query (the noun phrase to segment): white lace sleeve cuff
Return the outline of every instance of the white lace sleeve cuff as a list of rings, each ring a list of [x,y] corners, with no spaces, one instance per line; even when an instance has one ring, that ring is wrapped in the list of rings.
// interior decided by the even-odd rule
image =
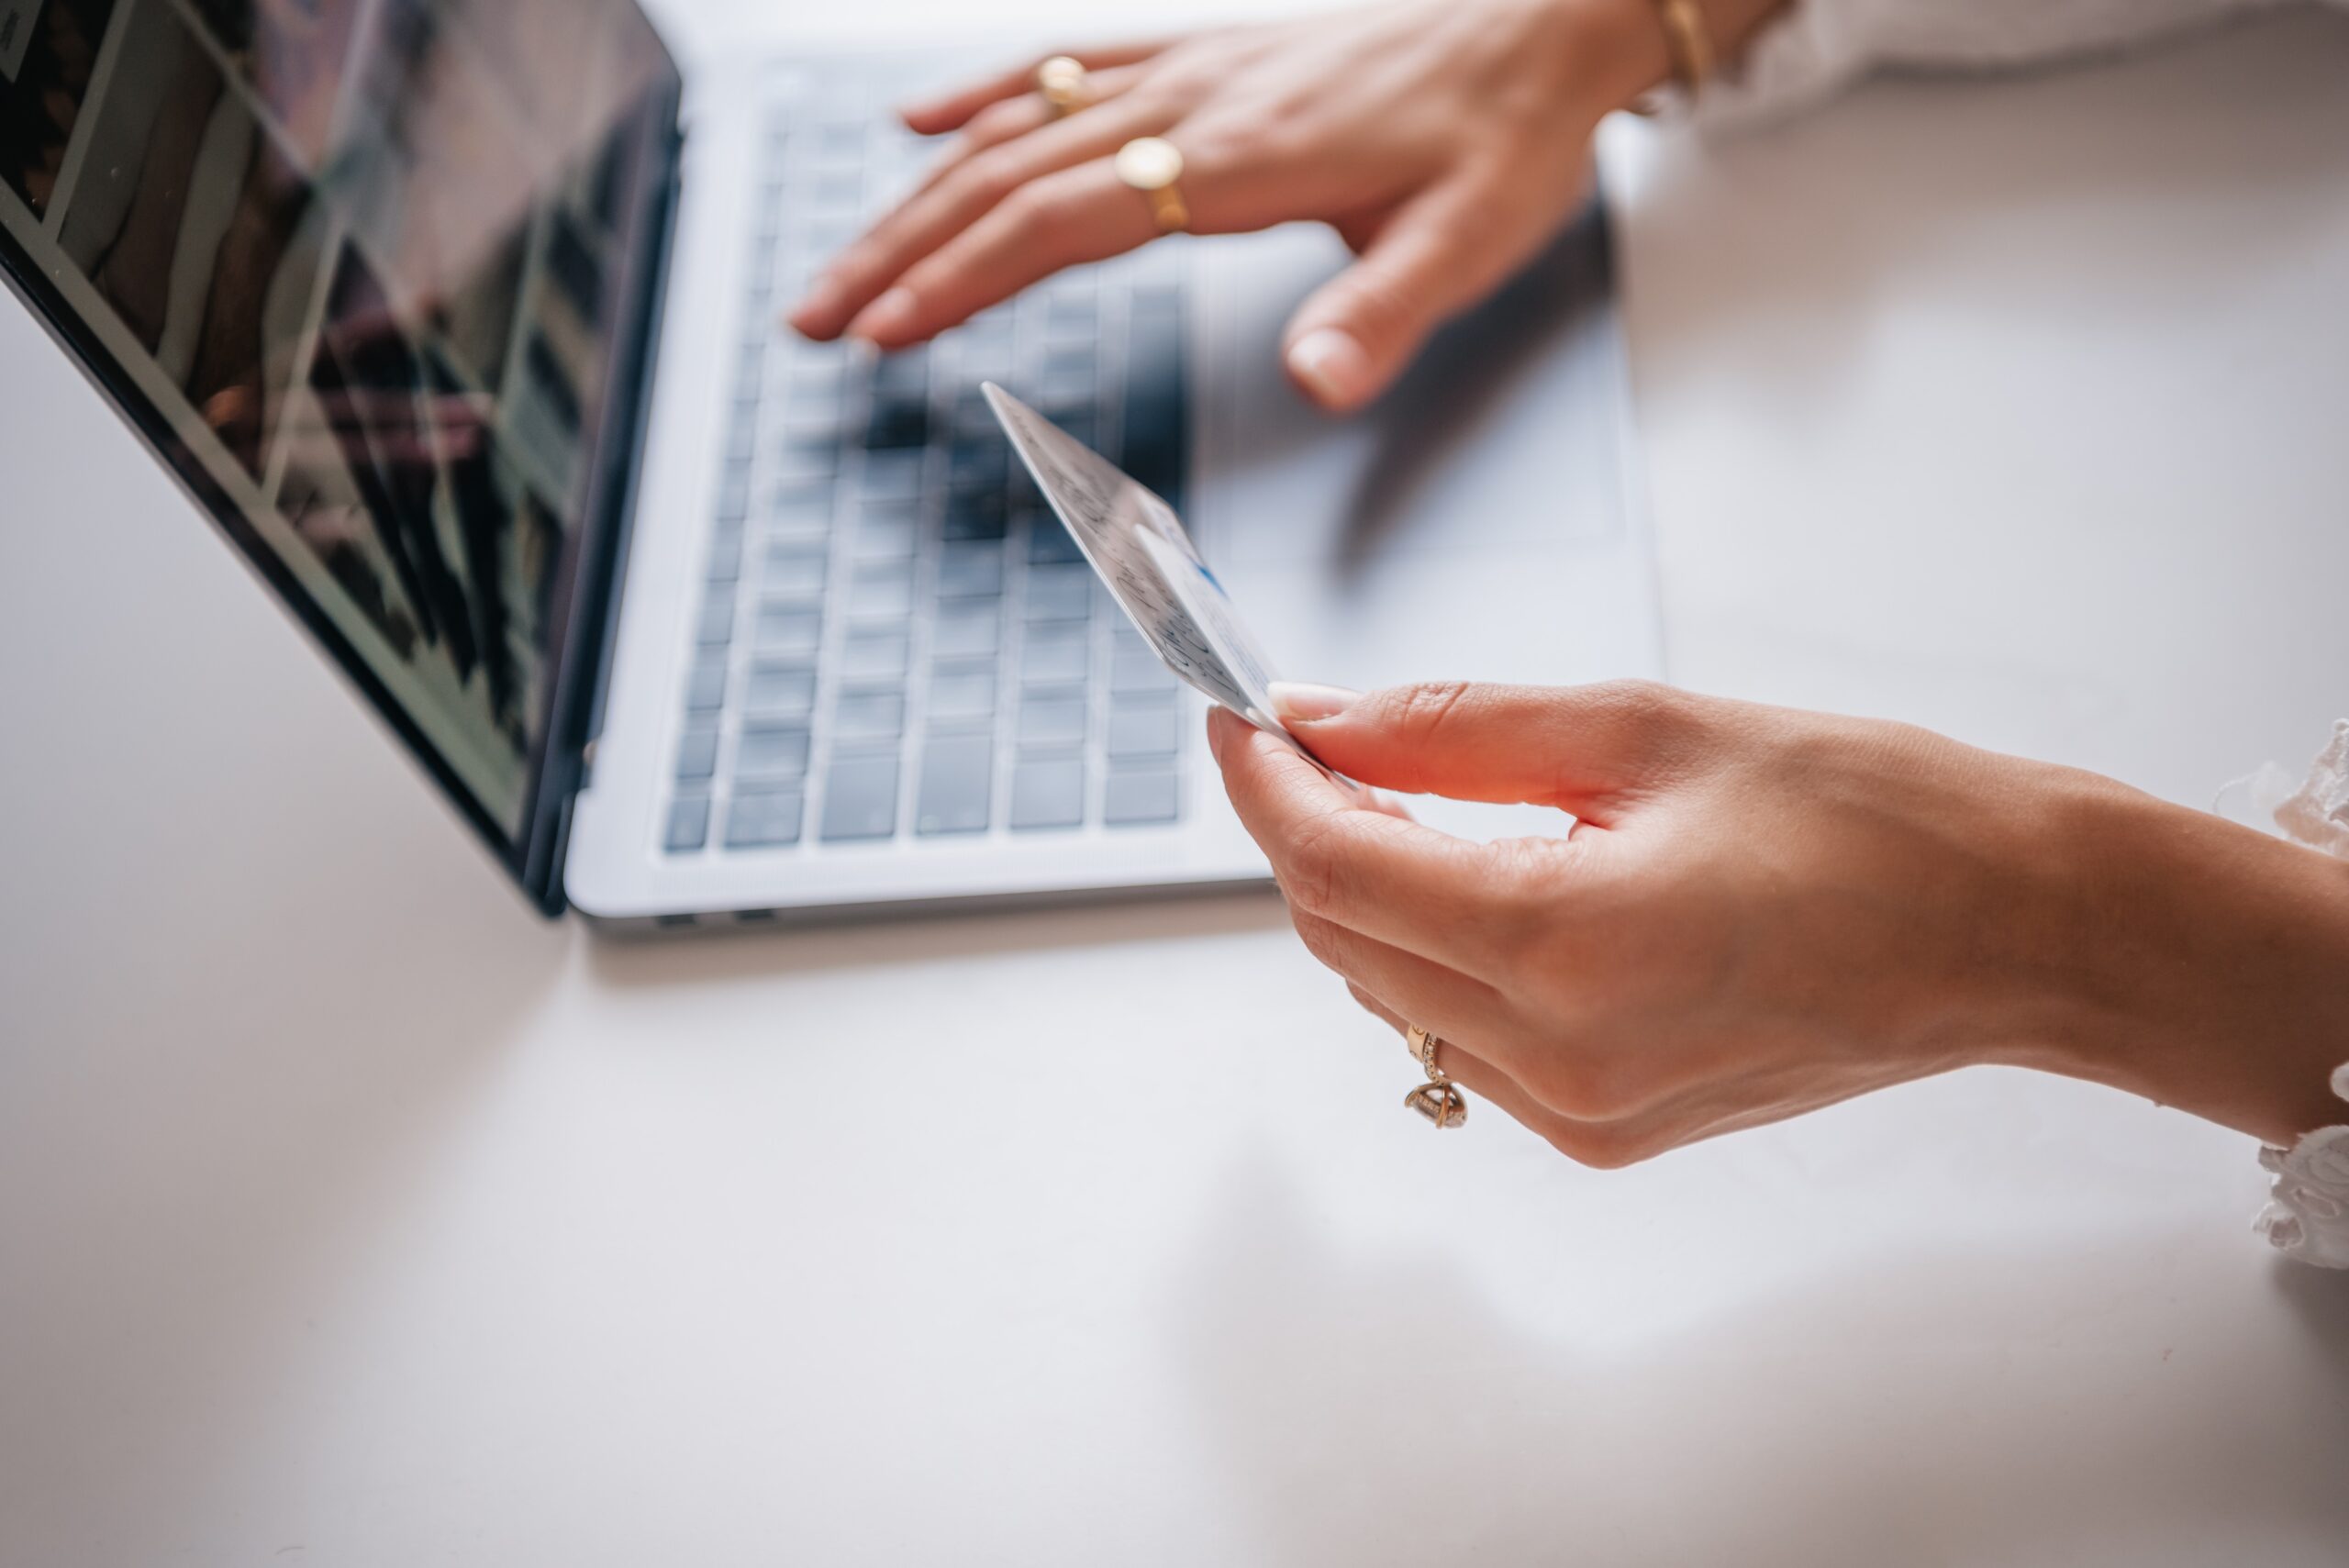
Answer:
[[[1764,28],[1701,95],[1692,117],[1706,128],[1731,128],[1769,119],[1815,103],[1876,68],[1951,72],[1994,70],[2110,52],[2223,17],[2263,7],[2277,0],[1798,0],[1787,13]]]
[[[2269,1202],[2254,1224],[2281,1251],[2299,1261],[2324,1267],[2349,1268],[2349,1125],[2328,1127],[2303,1137],[2290,1151],[2266,1146],[2260,1151],[2261,1163],[2276,1175]],[[2332,1085],[2336,1094],[2349,1100],[2349,1064],[2332,1073]]]
[[[2349,1268],[2349,1125],[2329,1127],[2306,1135],[2290,1151],[2263,1147],[2260,1162],[2275,1175],[2270,1202],[2256,1218],[2254,1227],[2285,1254],[2319,1266]],[[2306,782],[2273,809],[2273,821],[2291,840],[2349,860],[2349,719],[2336,723],[2332,741],[2317,759]],[[2330,1084],[2334,1094],[2349,1101],[2349,1064],[2334,1072]]]

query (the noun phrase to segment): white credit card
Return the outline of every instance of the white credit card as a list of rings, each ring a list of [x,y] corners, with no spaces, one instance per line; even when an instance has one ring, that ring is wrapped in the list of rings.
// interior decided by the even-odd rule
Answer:
[[[1275,677],[1223,590],[1193,546],[1180,520],[1163,500],[993,383],[985,383],[985,396],[1026,467],[1108,590],[1163,662],[1188,685],[1313,760],[1274,715],[1267,687]]]

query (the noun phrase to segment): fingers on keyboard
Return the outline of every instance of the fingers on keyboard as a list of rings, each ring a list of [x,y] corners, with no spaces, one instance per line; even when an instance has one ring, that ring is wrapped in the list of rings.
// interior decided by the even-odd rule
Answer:
[[[1184,714],[1174,679],[1113,609],[1079,550],[1002,439],[978,383],[1004,382],[1089,446],[1116,432],[1115,459],[1178,507],[1189,445],[1183,297],[1153,249],[1123,264],[1069,272],[915,350],[870,358],[777,329],[776,301],[795,297],[914,166],[914,142],[876,117],[845,110],[859,95],[844,86],[821,117],[793,105],[769,134],[771,164],[760,180],[751,269],[698,587],[687,613],[685,678],[658,838],[673,855],[946,837],[1148,827],[1180,820]]]

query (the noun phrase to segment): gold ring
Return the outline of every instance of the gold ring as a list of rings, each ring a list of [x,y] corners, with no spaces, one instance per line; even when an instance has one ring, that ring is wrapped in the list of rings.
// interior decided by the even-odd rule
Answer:
[[[1467,1116],[1465,1097],[1438,1063],[1437,1054],[1443,1041],[1419,1025],[1408,1026],[1406,1035],[1408,1048],[1427,1074],[1428,1081],[1408,1092],[1404,1104],[1441,1129],[1463,1125]]]
[[[1159,231],[1169,234],[1185,230],[1189,226],[1189,212],[1178,183],[1185,168],[1182,154],[1171,142],[1158,137],[1143,137],[1126,142],[1115,156],[1113,166],[1118,180],[1146,196]]]
[[[1085,106],[1087,95],[1087,72],[1081,62],[1073,57],[1058,54],[1044,61],[1036,69],[1034,75],[1037,89],[1054,118],[1062,117]]]

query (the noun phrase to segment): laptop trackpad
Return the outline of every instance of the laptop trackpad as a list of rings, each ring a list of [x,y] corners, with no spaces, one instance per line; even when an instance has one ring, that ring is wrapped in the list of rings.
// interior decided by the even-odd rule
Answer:
[[[1365,689],[1426,678],[1456,678],[1554,684],[1662,673],[1655,583],[1644,524],[1628,509],[1628,395],[1605,221],[1595,206],[1492,300],[1441,334],[1385,398],[1354,418],[1335,421],[1310,407],[1280,373],[1275,347],[1294,305],[1347,259],[1328,233],[1298,228],[1219,250],[1220,318],[1207,340],[1202,471],[1193,510],[1205,553],[1283,675]],[[1413,809],[1438,827],[1473,838],[1560,831],[1565,819],[1553,812],[1420,799]]]
[[[1195,514],[1203,550],[1285,673],[1358,686],[1445,675],[1555,682],[1655,672],[1653,586],[1643,535],[1626,517],[1627,400],[1605,217],[1595,204],[1490,301],[1442,330],[1390,393],[1356,417],[1336,421],[1311,407],[1279,371],[1276,344],[1294,305],[1347,259],[1332,235],[1301,228],[1231,243],[1218,255],[1219,319],[1208,345],[1215,393],[1203,411],[1204,468]]]
[[[1286,229],[1227,251],[1230,286],[1216,291],[1230,317],[1216,345],[1230,357],[1205,417],[1213,435],[1212,477],[1245,506],[1214,521],[1219,562],[1311,562],[1341,577],[1375,571],[1381,562],[1455,554],[1464,549],[1599,540],[1620,530],[1622,366],[1613,311],[1610,258],[1602,210],[1594,206],[1490,301],[1442,331],[1385,397],[1353,418],[1336,421],[1311,407],[1279,372],[1275,348],[1295,305],[1346,261],[1343,248],[1326,230]]]

